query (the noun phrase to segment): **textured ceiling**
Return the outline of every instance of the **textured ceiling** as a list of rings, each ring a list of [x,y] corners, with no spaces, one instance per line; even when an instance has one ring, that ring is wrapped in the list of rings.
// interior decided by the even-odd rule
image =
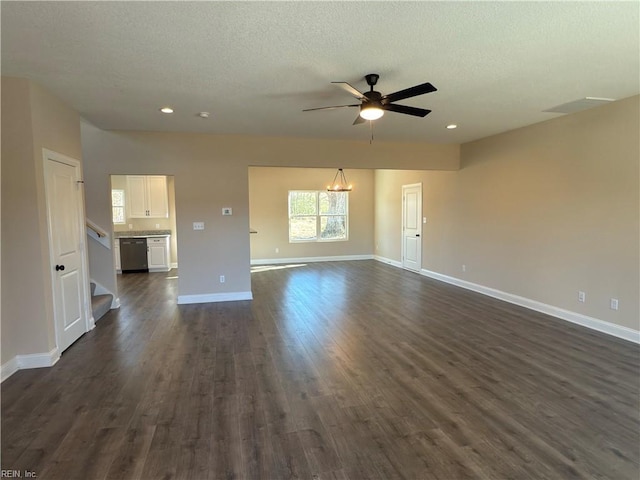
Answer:
[[[52,91],[100,128],[335,138],[367,140],[370,134],[368,125],[352,126],[357,108],[303,113],[304,108],[355,103],[349,94],[329,82],[346,81],[365,91],[364,74],[377,72],[381,76],[377,89],[384,94],[429,81],[438,88],[437,92],[397,102],[434,111],[423,119],[389,112],[372,125],[376,140],[461,143],[560,116],[543,110],[586,97],[624,98],[640,93],[639,2],[115,2],[1,2],[2,75],[29,77]],[[159,113],[158,107],[170,104],[176,112],[169,116]],[[211,111],[209,120],[196,117],[199,111]],[[456,131],[444,128],[450,122],[460,125]]]

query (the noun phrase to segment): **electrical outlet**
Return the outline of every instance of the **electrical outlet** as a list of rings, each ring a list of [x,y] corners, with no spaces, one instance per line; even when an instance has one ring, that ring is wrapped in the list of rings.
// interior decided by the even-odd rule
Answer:
[[[129,231],[130,230],[134,229],[133,228],[133,225],[132,224],[128,224]]]
[[[464,263],[462,266],[462,272],[466,272],[466,266]]]
[[[610,309],[614,310],[618,310],[619,306],[619,302],[618,299],[614,298],[611,298],[610,301]]]
[[[224,275],[220,275],[220,283],[225,283],[225,277]]]
[[[275,253],[279,253],[279,248],[276,247],[275,249]]]
[[[581,303],[585,303],[586,299],[586,293],[583,291],[579,291],[578,294],[578,301]]]
[[[423,222],[421,223],[426,224],[427,222],[427,218],[425,217],[423,217]]]
[[[155,224],[155,228],[158,229],[160,228],[160,224]]]

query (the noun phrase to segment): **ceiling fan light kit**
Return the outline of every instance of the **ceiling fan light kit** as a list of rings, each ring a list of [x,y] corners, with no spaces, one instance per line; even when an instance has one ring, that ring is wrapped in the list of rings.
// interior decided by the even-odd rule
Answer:
[[[384,113],[384,110],[378,106],[371,104],[361,105],[361,109],[359,114],[363,119],[368,120],[376,120],[382,117]]]
[[[369,74],[365,76],[367,84],[371,87],[369,91],[363,93],[358,90],[347,82],[331,82],[340,86],[353,96],[360,100],[360,104],[341,105],[308,109],[302,111],[324,110],[340,108],[360,107],[359,115],[353,123],[355,125],[363,123],[366,120],[376,120],[383,116],[385,111],[390,111],[413,116],[424,117],[431,112],[431,110],[395,104],[393,102],[437,91],[435,87],[428,82],[389,94],[383,95],[379,92],[374,90],[374,86],[376,85],[379,78],[379,74]]]

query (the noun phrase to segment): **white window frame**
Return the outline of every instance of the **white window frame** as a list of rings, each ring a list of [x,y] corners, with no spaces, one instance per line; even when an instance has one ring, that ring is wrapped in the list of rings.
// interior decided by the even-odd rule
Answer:
[[[329,192],[322,190],[288,190],[288,197],[287,211],[288,217],[288,235],[289,243],[315,243],[338,242],[349,241],[349,192]],[[292,217],[313,217],[314,215],[316,219],[316,237],[311,239],[291,239],[291,221]],[[320,214],[320,193],[344,193],[346,196],[345,214]],[[291,215],[291,193],[315,193],[316,211],[315,215],[310,214],[298,215]],[[339,238],[324,239],[320,237],[321,229],[321,222],[323,217],[333,217],[331,216],[341,217],[345,217],[345,238]]]
[[[112,208],[112,220],[113,224],[126,224],[127,219],[126,214],[126,195],[124,189],[112,189],[112,203],[111,201]],[[121,192],[123,200],[122,205],[114,205],[113,198],[113,192]],[[116,222],[113,213],[114,208],[122,209],[122,214],[123,222]]]

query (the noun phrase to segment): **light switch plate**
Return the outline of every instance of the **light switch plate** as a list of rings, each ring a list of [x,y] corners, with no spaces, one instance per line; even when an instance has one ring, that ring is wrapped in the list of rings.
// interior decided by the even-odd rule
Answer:
[[[228,216],[232,215],[232,208],[228,207],[223,207],[222,210],[222,215],[224,216]]]
[[[193,230],[203,230],[205,229],[204,222],[193,222]]]

